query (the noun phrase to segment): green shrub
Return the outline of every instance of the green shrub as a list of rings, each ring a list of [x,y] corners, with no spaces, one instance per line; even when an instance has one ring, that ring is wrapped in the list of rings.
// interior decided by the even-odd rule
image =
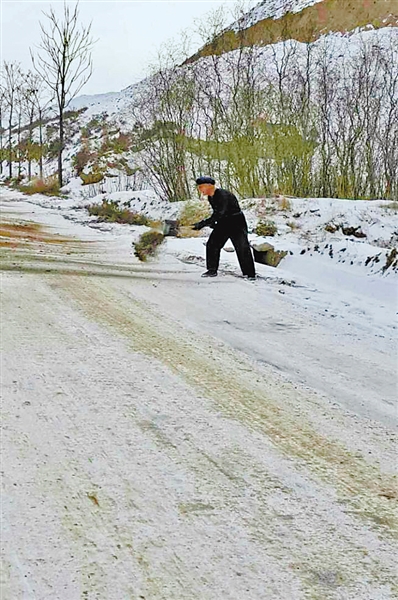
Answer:
[[[277,229],[276,224],[272,221],[270,221],[260,220],[257,225],[255,229],[255,233],[259,236],[273,236],[277,233]]]
[[[151,230],[146,232],[142,234],[137,242],[133,243],[135,256],[141,261],[144,262],[150,257],[156,256],[160,246],[165,239],[163,234],[155,230]]]
[[[83,185],[86,185],[98,183],[104,179],[104,174],[98,171],[97,172],[93,172],[88,174],[84,174],[82,171],[79,176],[82,179]]]
[[[89,214],[100,217],[100,220],[111,222],[122,223],[141,226],[144,225],[149,226],[151,222],[148,218],[143,215],[133,212],[125,208],[120,208],[117,202],[104,199],[101,204],[94,204],[87,207]]]
[[[59,196],[59,184],[57,176],[53,176],[45,179],[35,179],[31,181],[29,185],[23,185],[19,186],[20,191],[26,194],[31,195],[38,193],[46,195],[55,196]]]

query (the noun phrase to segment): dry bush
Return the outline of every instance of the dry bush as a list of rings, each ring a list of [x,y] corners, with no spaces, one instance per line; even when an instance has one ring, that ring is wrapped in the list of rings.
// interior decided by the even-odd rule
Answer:
[[[53,196],[58,196],[60,189],[57,176],[53,176],[43,179],[35,179],[31,181],[29,185],[23,185],[19,186],[20,191],[26,194],[30,195],[37,194],[41,194]]]
[[[98,159],[98,153],[90,151],[86,144],[72,157],[72,164],[74,167],[78,176],[82,173],[84,168],[91,162],[92,163]]]
[[[275,223],[271,221],[260,220],[257,225],[254,231],[259,236],[272,236],[276,235],[277,231],[277,227]]]
[[[209,215],[209,209],[208,204],[200,201],[195,201],[189,200],[184,202],[184,205],[179,217],[179,221],[181,226],[190,226],[195,223],[200,221]]]
[[[290,201],[284,196],[278,198],[278,204],[279,210],[284,211],[289,211],[292,209],[292,205]]]
[[[101,204],[93,204],[88,206],[87,209],[90,215],[98,216],[99,220],[117,223],[122,223],[141,226],[144,225],[148,226],[152,223],[148,218],[141,214],[132,212],[126,208],[120,208],[117,202],[111,201],[104,199]]]
[[[155,257],[158,251],[160,246],[163,242],[165,238],[163,234],[155,230],[151,230],[146,232],[142,234],[137,242],[133,243],[135,256],[141,261],[144,262],[151,257]]]

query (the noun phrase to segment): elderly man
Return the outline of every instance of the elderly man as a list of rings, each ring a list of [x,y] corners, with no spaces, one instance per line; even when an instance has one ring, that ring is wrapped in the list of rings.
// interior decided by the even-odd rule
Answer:
[[[227,190],[215,187],[215,179],[206,176],[197,178],[196,183],[202,196],[207,196],[214,213],[208,218],[196,223],[192,227],[195,231],[207,226],[214,228],[206,244],[206,262],[207,270],[201,277],[216,277],[218,270],[221,250],[229,238],[236,251],[238,259],[243,275],[250,280],[255,280],[256,276],[253,258],[247,235],[248,231],[245,217],[240,208],[237,198]]]

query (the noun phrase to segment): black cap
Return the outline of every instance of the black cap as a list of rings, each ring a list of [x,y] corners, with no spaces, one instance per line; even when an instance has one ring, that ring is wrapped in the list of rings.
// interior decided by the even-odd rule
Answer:
[[[215,180],[211,177],[207,176],[203,176],[196,179],[196,185],[207,184],[215,185]]]

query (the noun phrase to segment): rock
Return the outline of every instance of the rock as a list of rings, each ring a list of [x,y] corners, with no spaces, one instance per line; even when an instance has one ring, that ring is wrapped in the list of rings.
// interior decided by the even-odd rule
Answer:
[[[326,224],[324,228],[327,232],[334,233],[339,229],[339,225],[336,224],[332,222],[330,222]]]
[[[233,247],[227,246],[229,247],[225,247],[222,249],[226,252],[232,253],[236,251],[235,250]]]
[[[386,256],[386,264],[383,266],[382,271],[383,273],[391,267],[394,269],[397,267],[397,260],[398,252],[396,248],[392,248],[390,253]]]
[[[268,243],[264,242],[265,243],[257,244],[252,244],[252,248],[255,250],[259,252],[265,252],[269,250],[274,250],[274,246]]]
[[[255,262],[273,267],[277,267],[281,260],[289,253],[286,251],[276,251],[272,245],[268,243],[264,243],[260,244],[252,244]]]
[[[359,238],[366,238],[366,234],[362,232],[360,226],[355,227],[349,226],[343,226],[342,224],[341,229],[343,234],[347,236],[353,236]]]

